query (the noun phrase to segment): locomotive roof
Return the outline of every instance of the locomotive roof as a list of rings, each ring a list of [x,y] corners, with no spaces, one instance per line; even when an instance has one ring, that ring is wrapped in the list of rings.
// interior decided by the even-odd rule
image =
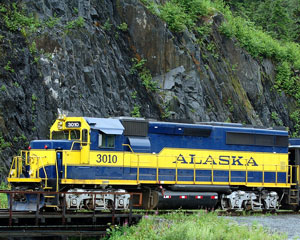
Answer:
[[[149,122],[150,127],[151,126],[155,126],[155,125],[167,128],[170,127],[180,127],[184,128],[184,127],[188,128],[203,129],[212,129],[216,128],[221,129],[225,129],[231,131],[235,131],[252,132],[260,133],[265,134],[273,134],[286,135],[289,133],[283,128],[278,128],[280,129],[272,128],[265,128],[252,126],[248,125],[244,125],[239,123],[218,123],[214,122],[208,123],[210,122],[190,124],[191,123],[185,123],[165,122],[161,122],[155,121],[153,122]]]
[[[300,148],[300,138],[291,138],[293,139],[289,139],[289,144],[290,146],[288,147],[293,148]]]
[[[124,128],[120,121],[121,120],[110,118],[96,118],[84,117],[84,118],[87,122],[90,125],[91,129],[96,129],[101,131],[105,133],[105,134],[122,135],[124,130]]]
[[[287,135],[288,133],[283,127],[279,128],[265,128],[258,126],[245,125],[240,123],[234,123],[212,122],[183,123],[179,122],[171,122],[157,121],[153,119],[149,120],[142,118],[123,117],[105,118],[96,118],[84,117],[92,129],[102,130],[101,131],[107,134],[111,134],[122,135],[126,127],[125,124],[127,122],[135,123],[139,123],[143,122],[147,124],[149,128],[148,132],[166,133],[170,130],[176,128],[176,132],[180,134],[180,132],[184,130],[184,128],[191,129],[201,129],[205,130],[220,129],[224,129],[229,131],[248,132],[262,134],[266,134]]]

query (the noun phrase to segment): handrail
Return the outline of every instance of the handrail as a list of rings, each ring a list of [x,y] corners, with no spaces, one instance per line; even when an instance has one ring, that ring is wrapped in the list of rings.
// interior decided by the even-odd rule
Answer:
[[[140,171],[139,166],[140,162],[139,157],[139,155],[137,155],[138,160],[137,165],[137,183],[139,183],[139,169]]]
[[[193,178],[193,182],[195,185],[196,181],[196,171],[195,166],[196,168],[195,162],[196,164],[196,159],[194,159],[194,164],[193,168],[194,166],[193,172],[193,176],[194,174]]]
[[[263,163],[262,168],[263,168],[262,171],[262,185],[264,186],[265,179],[263,178],[265,178],[264,165]]]
[[[14,164],[15,166],[15,161],[16,157],[13,157],[12,163],[10,168],[8,177],[10,177],[11,173],[12,173],[13,167],[13,165],[15,170],[15,168]]]
[[[129,147],[129,148],[133,154],[134,152],[130,145],[128,144],[122,144],[122,146],[125,146]]]
[[[63,154],[64,156],[65,157],[63,162],[64,164],[65,169],[64,174],[64,179],[67,179],[67,163],[66,158],[67,154]]]
[[[176,163],[176,171],[175,175],[176,179],[175,178],[176,181],[175,182],[177,185],[178,179],[178,162],[176,158],[176,155],[175,157],[176,161],[175,159]]]
[[[157,165],[156,170],[156,182],[159,183],[159,175],[158,177],[159,173],[158,162],[158,155],[156,155],[156,167]]]
[[[56,171],[56,191],[58,191],[58,181],[59,177],[58,172],[57,157],[57,153],[56,155],[55,163]],[[56,153],[59,152],[63,152],[61,151],[56,151]]]
[[[276,178],[275,183],[277,186],[278,180],[278,165],[274,165],[276,166],[276,171],[275,176]]]
[[[40,161],[41,158],[41,160],[46,157],[37,157],[38,162],[37,166],[38,164],[38,170],[37,168],[38,175],[38,179],[40,177],[39,174],[39,163],[41,162],[42,163],[42,167],[45,175],[45,187],[47,187],[48,179],[47,173],[45,169],[45,167],[43,161]]]

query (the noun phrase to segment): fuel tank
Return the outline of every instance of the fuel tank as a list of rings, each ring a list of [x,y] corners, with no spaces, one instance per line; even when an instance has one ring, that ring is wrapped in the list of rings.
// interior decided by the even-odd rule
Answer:
[[[159,209],[192,209],[215,208],[218,202],[218,193],[214,192],[188,192],[172,191],[166,190],[168,191],[161,192],[159,193],[158,202],[157,206],[154,208]]]

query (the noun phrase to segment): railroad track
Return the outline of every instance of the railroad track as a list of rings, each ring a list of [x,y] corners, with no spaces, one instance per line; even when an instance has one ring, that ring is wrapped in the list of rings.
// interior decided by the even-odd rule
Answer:
[[[184,213],[188,215],[203,212],[208,210],[166,210],[154,211],[134,210],[131,212],[91,212],[68,212],[64,213],[59,211],[55,212],[30,212],[10,211],[7,209],[0,209],[0,236],[4,238],[7,237],[21,237],[25,235],[29,237],[42,236],[102,236],[106,234],[106,229],[115,224],[121,225],[128,224],[135,224],[145,215],[155,215],[170,214],[176,212]],[[215,212],[220,216],[239,216],[264,215],[264,214],[275,215],[300,214],[300,212],[288,211],[279,211],[275,213],[257,211],[257,212],[234,211],[236,212],[217,210]]]
[[[102,236],[106,234],[106,229],[113,225],[135,224],[142,218],[142,214],[130,212],[94,212],[51,212],[24,212],[10,211],[6,209],[0,209],[0,238],[15,237],[24,237],[24,235],[29,237],[54,236]]]

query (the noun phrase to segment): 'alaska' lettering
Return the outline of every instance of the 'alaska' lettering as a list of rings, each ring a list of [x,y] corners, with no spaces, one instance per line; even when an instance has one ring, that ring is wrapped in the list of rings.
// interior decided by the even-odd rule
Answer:
[[[243,166],[259,166],[253,157],[251,157],[248,159],[246,159],[242,156],[229,156],[222,155],[215,159],[210,155],[207,158],[203,159],[204,158],[199,159],[195,154],[190,154],[189,157],[184,157],[181,153],[173,163],[190,164],[194,164],[213,165],[224,165]]]

